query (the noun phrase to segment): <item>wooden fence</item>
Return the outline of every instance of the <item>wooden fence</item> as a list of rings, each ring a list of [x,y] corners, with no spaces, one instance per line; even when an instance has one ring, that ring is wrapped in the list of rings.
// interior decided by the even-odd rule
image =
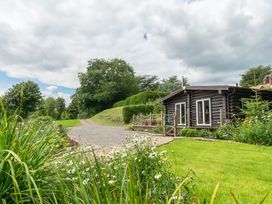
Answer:
[[[177,136],[177,119],[176,114],[172,115],[161,112],[160,114],[155,114],[151,113],[147,115],[140,114],[138,115],[133,115],[133,120],[132,122],[133,128],[153,128],[162,127],[163,129],[163,135],[166,136],[166,135]]]

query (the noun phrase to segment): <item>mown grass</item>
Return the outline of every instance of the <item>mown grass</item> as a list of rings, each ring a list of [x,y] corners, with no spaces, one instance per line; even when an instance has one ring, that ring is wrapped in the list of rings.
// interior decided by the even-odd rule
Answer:
[[[229,193],[233,191],[240,203],[259,203],[272,188],[272,148],[270,147],[252,145],[239,143],[218,141],[217,142],[199,141],[192,139],[180,139],[160,148],[162,150],[166,150],[173,153],[168,156],[173,166],[173,171],[178,175],[183,175],[189,171],[192,170],[196,175],[198,186],[197,188],[201,198],[210,198],[213,190],[218,182],[220,182],[218,203],[234,203],[232,198]],[[264,203],[272,203],[272,195],[269,195]]]
[[[94,121],[94,122],[101,125],[114,126],[125,126],[125,125],[123,121],[123,107],[116,107],[118,108],[113,108],[105,110],[97,114],[90,119]]]
[[[63,125],[65,127],[69,127],[80,126],[81,125],[80,120],[74,119],[76,120],[59,120],[55,122],[59,125]]]

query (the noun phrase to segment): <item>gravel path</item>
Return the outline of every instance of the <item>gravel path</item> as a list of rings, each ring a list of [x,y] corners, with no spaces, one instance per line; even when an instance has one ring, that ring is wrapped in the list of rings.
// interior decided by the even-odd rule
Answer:
[[[82,125],[80,126],[71,128],[68,132],[68,136],[79,143],[82,146],[86,146],[109,147],[115,147],[119,146],[125,141],[127,137],[130,137],[136,134],[142,136],[150,137],[151,138],[157,141],[157,145],[160,145],[168,143],[172,141],[174,137],[152,136],[150,134],[131,131],[127,131],[124,127],[106,126],[102,126],[95,123],[90,120],[83,120],[81,121]]]

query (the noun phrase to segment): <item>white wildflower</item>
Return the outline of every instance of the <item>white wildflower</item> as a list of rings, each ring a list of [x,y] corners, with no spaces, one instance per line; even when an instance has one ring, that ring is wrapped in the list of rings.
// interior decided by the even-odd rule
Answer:
[[[71,174],[75,173],[76,169],[74,168],[70,169],[67,171],[70,175]]]
[[[82,183],[84,184],[82,185],[87,185],[89,180],[88,178],[86,179],[84,179]]]
[[[111,185],[112,185],[116,182],[113,180],[109,180],[108,184],[109,183]]]
[[[162,175],[159,173],[155,175],[154,178],[158,180],[160,179]]]

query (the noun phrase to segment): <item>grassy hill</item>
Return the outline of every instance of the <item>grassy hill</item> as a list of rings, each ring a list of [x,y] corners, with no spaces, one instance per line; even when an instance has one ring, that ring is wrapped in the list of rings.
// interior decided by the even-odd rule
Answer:
[[[117,108],[113,108],[107,109],[97,114],[90,119],[92,120],[98,124],[103,125],[118,126],[122,126],[124,125],[123,121],[123,117],[122,110],[123,112],[123,107],[115,107]]]

